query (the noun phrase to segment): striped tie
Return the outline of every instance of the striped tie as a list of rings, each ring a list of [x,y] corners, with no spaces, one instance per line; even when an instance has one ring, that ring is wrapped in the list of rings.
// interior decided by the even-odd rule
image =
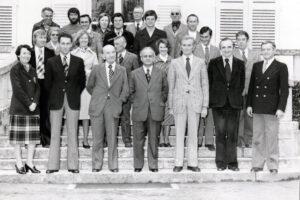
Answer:
[[[108,66],[109,70],[109,79],[110,83],[111,83],[114,73],[114,71],[112,69],[112,65],[110,65]]]
[[[245,64],[247,63],[247,58],[245,54],[245,51],[243,49],[242,54],[242,58]]]
[[[68,74],[69,64],[68,66],[67,60],[67,56],[65,55],[63,60],[63,64],[65,76],[69,75]]]
[[[208,65],[209,61],[209,56],[210,58],[209,53],[209,49],[207,44],[205,47],[205,61],[206,67]]]
[[[37,69],[37,75],[39,79],[43,79],[44,77],[44,71],[45,73],[44,66],[44,59],[42,50],[40,47],[39,52],[38,58]]]

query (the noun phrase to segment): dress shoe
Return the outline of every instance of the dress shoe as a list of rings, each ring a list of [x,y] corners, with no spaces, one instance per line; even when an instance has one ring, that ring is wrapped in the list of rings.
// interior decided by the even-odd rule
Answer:
[[[90,149],[90,145],[89,144],[85,144],[83,141],[82,144],[83,148],[88,149]]]
[[[135,167],[134,172],[141,172],[143,170],[139,168],[136,168]]]
[[[181,166],[176,166],[173,168],[173,172],[178,172],[182,171],[183,167]]]
[[[251,148],[252,147],[251,144],[245,144],[246,149],[247,148]]]
[[[165,143],[165,147],[171,147],[173,146],[169,143]]]
[[[29,170],[33,173],[40,173],[40,171],[35,168],[37,167],[33,166],[32,168],[30,167],[26,164],[25,165],[25,169],[27,173]]]
[[[132,147],[132,144],[130,143],[125,143],[125,147],[128,148]]]
[[[46,173],[49,174],[54,173],[60,171],[58,170],[46,170]]]
[[[255,167],[254,166],[251,170],[251,172],[256,172],[263,171],[263,168]]]
[[[217,167],[217,171],[223,171],[227,168],[224,167]]]
[[[274,175],[278,173],[278,170],[276,169],[270,169],[270,171],[269,169],[270,173]]]
[[[200,172],[200,168],[198,167],[194,167],[188,166],[187,169],[194,172]]]
[[[117,169],[110,169],[111,172],[116,173],[120,170]]]
[[[165,147],[165,144],[164,143],[160,143],[159,146],[160,147]]]
[[[206,145],[204,146],[208,148],[208,150],[213,151],[215,151],[215,146],[213,145]]]
[[[198,148],[201,148],[202,146],[202,144],[198,144]]]
[[[158,172],[158,169],[148,169],[152,172]]]
[[[16,172],[20,174],[26,174],[26,171],[24,167],[18,168],[16,164],[15,166]]]
[[[102,170],[100,169],[92,169],[92,172],[100,172]]]
[[[235,166],[228,166],[228,169],[234,171],[239,171],[239,168]]]
[[[79,170],[77,169],[69,169],[68,171],[72,173],[79,173]]]
[[[43,144],[43,148],[49,148],[51,146],[48,144],[44,145]]]

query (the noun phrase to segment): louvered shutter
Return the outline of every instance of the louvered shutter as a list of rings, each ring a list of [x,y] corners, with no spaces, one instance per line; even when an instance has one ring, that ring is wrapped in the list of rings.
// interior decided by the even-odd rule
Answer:
[[[58,3],[53,3],[54,17],[54,21],[60,25],[62,27],[68,24],[69,24],[69,20],[67,14],[68,10],[72,7],[77,7],[78,9],[78,6],[76,2],[66,3],[60,3],[56,2]]]
[[[176,8],[180,9],[181,8],[180,5],[172,3],[168,4],[163,4],[159,3],[156,11],[158,15],[158,20],[156,24],[157,27],[161,29],[165,26],[171,23],[170,13],[172,8]]]
[[[4,5],[0,4],[0,50],[1,48],[0,52],[10,52],[12,48],[13,44],[13,21],[14,23],[13,17],[16,16],[12,13],[14,13],[14,9],[13,5],[9,5],[9,4]]]

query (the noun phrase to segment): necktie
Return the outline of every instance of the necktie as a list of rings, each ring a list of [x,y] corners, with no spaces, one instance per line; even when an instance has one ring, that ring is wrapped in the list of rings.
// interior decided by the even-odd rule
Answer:
[[[122,63],[124,59],[123,60],[122,54],[119,54],[119,59],[118,57],[119,63],[120,65]]]
[[[109,79],[110,83],[111,83],[114,73],[114,71],[112,69],[112,65],[110,65],[108,66],[109,70]]]
[[[229,60],[227,57],[225,60],[226,64],[225,65],[225,69],[226,79],[229,84],[231,77],[231,71],[230,67]]]
[[[266,69],[267,71],[268,60],[265,60],[263,64],[263,69],[262,73],[265,73]]]
[[[188,56],[186,59],[186,69],[188,77],[189,77],[191,69],[190,60],[190,59]]]
[[[146,74],[146,78],[148,83],[149,83],[151,79],[150,71],[151,70],[147,69]]]
[[[242,51],[242,58],[246,65],[247,61],[247,57],[245,55],[245,51]]]
[[[38,78],[43,78],[44,76],[44,71],[45,73],[44,66],[44,58],[42,53],[42,49],[40,47],[39,52],[38,58],[37,69],[37,74]]]
[[[139,23],[137,23],[136,30],[139,31],[140,30]]]
[[[66,77],[68,74],[69,64],[68,66],[67,60],[67,56],[64,56],[63,60],[64,72]]]
[[[205,47],[205,62],[206,66],[208,66],[209,60],[209,49],[207,44]]]

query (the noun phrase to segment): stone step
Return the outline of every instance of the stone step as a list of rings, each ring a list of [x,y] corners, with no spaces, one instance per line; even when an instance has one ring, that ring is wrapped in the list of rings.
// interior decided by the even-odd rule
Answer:
[[[292,157],[290,158],[280,158],[279,163],[279,169],[288,170],[300,169],[300,157]],[[216,169],[215,158],[198,158],[198,166],[202,169]],[[159,158],[158,163],[158,169],[169,169],[171,170],[174,166],[174,158]],[[133,158],[118,158],[119,169],[124,170],[133,170]],[[0,170],[8,170],[15,169],[14,164],[15,166],[15,159],[1,159],[0,166]],[[80,170],[91,170],[92,166],[91,162],[91,158],[80,158],[79,167]],[[246,169],[251,170],[251,158],[239,158],[238,161],[240,169]],[[35,159],[34,162],[37,168],[41,170],[46,170],[47,168],[48,159]],[[61,159],[60,165],[60,169],[63,170],[67,169],[67,159]],[[107,169],[107,158],[104,158],[103,169]],[[145,158],[144,170],[147,170],[148,168],[147,160]],[[186,159],[184,165],[186,168]],[[24,163],[27,160],[23,159]]]
[[[130,170],[121,170],[117,173],[112,173],[108,170],[104,170],[98,173],[93,173],[89,170],[83,170],[78,174],[73,174],[63,170],[53,174],[46,174],[44,171],[40,174],[33,174],[29,173],[25,175],[19,175],[13,170],[0,170],[0,179],[2,183],[47,184],[118,184],[127,183],[131,184],[138,183],[169,183],[173,184],[180,183],[195,183],[218,182],[233,182],[231,181],[240,182],[250,181],[252,182],[256,181],[261,182],[269,182],[291,180],[295,180],[300,178],[300,172],[297,170],[279,170],[278,175],[272,175],[267,171],[256,173],[250,173],[248,169],[242,170],[238,172],[234,172],[227,170],[220,172],[213,169],[203,169],[198,173],[191,172],[185,169],[179,173],[175,173],[168,169],[155,173],[145,170],[139,173],[135,173]],[[77,185],[70,185],[74,187]]]

